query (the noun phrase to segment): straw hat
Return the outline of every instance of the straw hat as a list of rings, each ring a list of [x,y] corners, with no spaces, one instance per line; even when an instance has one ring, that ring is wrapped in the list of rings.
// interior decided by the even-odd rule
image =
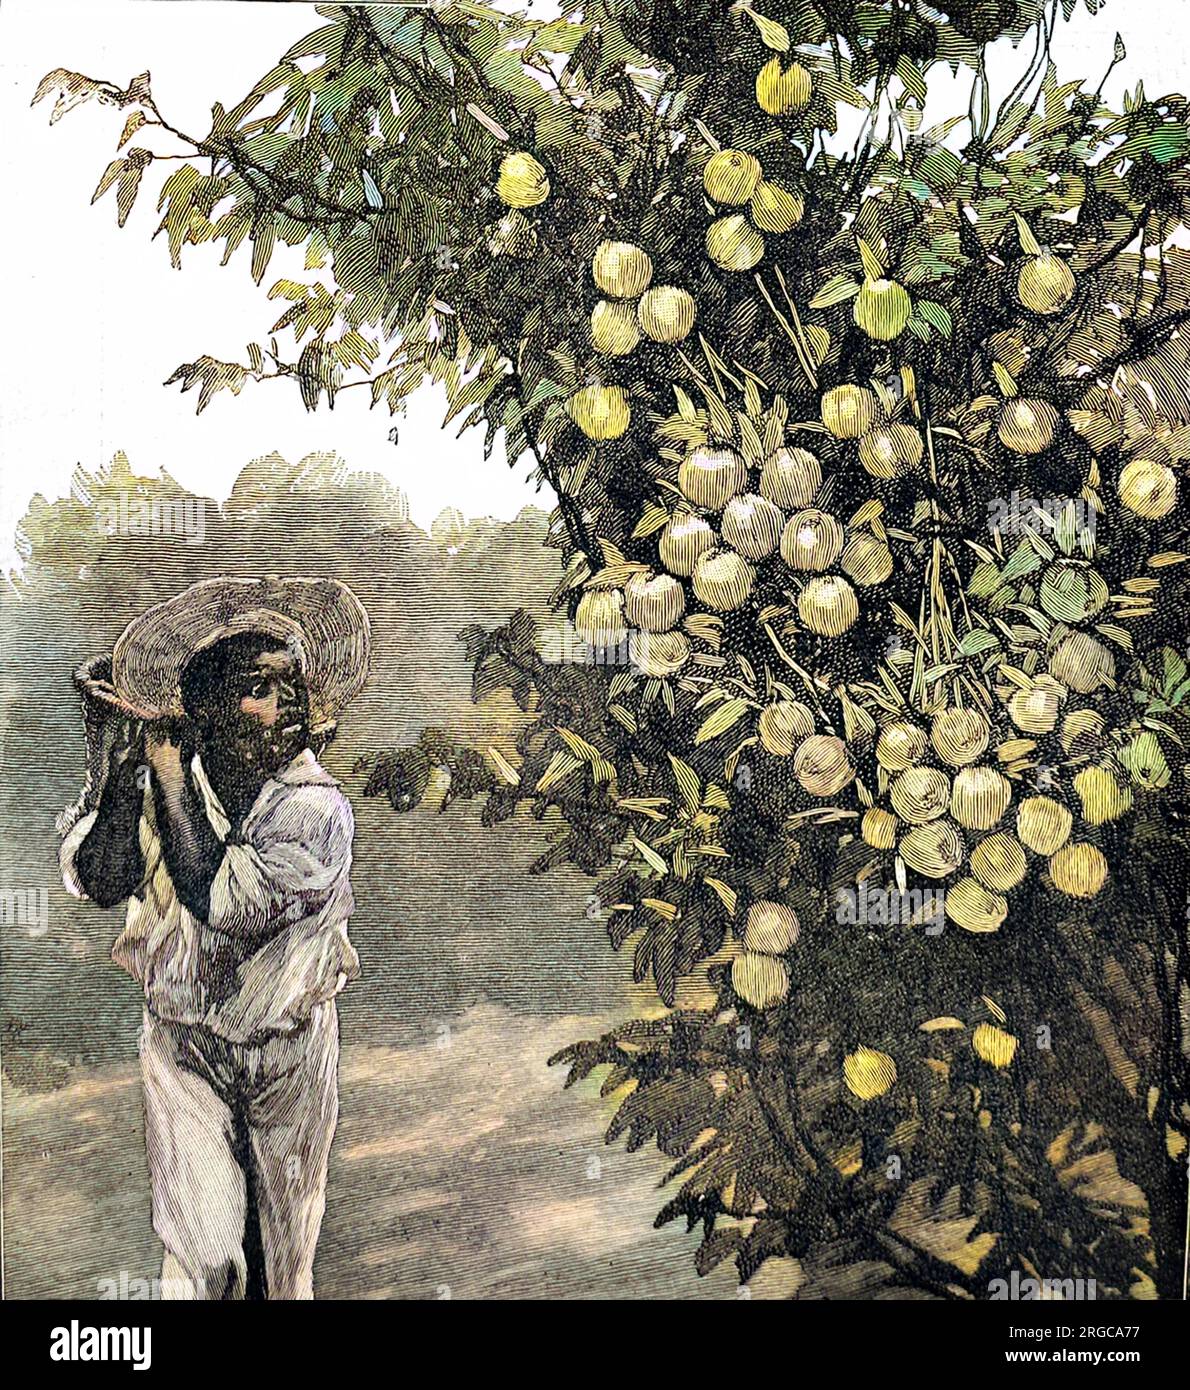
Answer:
[[[334,579],[282,577],[244,578],[222,576],[194,584],[176,596],[150,608],[127,626],[113,648],[111,682],[118,700],[147,717],[182,714],[179,678],[190,657],[227,637],[247,632],[263,632],[289,648],[296,656],[308,686],[312,729],[328,723],[360,691],[369,673],[370,625],[362,603],[346,585]]]

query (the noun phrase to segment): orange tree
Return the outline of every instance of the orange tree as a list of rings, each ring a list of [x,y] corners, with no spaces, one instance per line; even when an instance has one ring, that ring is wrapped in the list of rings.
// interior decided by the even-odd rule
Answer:
[[[89,100],[127,113],[117,153],[95,194],[114,190],[120,222],[158,167],[160,224],[172,261],[209,242],[263,280],[279,247],[305,248],[270,289],[281,315],[241,363],[197,355],[170,379],[200,394],[288,379],[311,410],[356,387],[395,412],[427,378],[445,384],[452,417],[502,439],[508,460],[530,453],[559,500],[550,535],[564,562],[558,601],[581,645],[538,632],[523,614],[496,632],[465,631],[477,698],[508,688],[528,716],[515,760],[458,748],[440,734],[375,758],[366,790],[416,805],[434,761],[452,765],[452,796],[484,796],[490,823],[528,809],[551,829],[537,872],[570,861],[595,877],[593,910],[668,1007],[562,1053],[573,1080],[601,1067],[619,1106],[610,1131],[672,1158],[673,1197],[659,1216],[701,1228],[700,1269],[733,1257],[744,1280],[771,1255],[878,1259],[903,1284],[949,1296],[982,1296],[996,1277],[1096,1278],[1101,1296],[1172,1296],[1177,1289],[1186,1183],[1185,905],[1187,502],[1190,258],[1170,241],[1190,198],[1187,101],[1132,92],[1117,112],[1083,81],[1058,82],[1049,44],[1076,0],[757,0],[569,0],[549,23],[471,3],[335,8],[231,109],[215,104],[208,132],[184,133],[164,116],[145,74],[126,87],[58,69],[38,89],[61,112]],[[987,45],[1016,40],[1025,71],[1007,94],[989,90]],[[964,74],[962,110],[925,129],[929,82]]]

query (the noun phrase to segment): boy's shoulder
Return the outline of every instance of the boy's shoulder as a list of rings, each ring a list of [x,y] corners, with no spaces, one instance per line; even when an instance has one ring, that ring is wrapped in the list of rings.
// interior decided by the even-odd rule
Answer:
[[[273,780],[285,787],[321,786],[333,788],[341,793],[341,785],[319,762],[311,748],[307,747],[274,776]]]
[[[353,815],[350,803],[340,783],[320,764],[312,751],[307,748],[271,779],[267,801],[274,813],[288,817],[304,814],[339,821],[349,829],[353,826]]]

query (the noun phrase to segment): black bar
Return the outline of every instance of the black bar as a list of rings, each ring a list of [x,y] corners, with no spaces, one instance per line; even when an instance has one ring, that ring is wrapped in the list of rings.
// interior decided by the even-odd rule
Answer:
[[[692,1377],[705,1377],[707,1354],[717,1347],[724,1372],[752,1370],[796,1380],[812,1366],[825,1374],[870,1369],[886,1375],[937,1369],[963,1374],[997,1372],[1012,1381],[1017,1367],[1082,1366],[1090,1371],[1137,1370],[1151,1374],[1186,1363],[1188,1305],[1182,1302],[1094,1301],[946,1302],[922,1298],[851,1302],[793,1301],[770,1311],[745,1297],[722,1299],[714,1312],[700,1301],[656,1307],[657,1300],[618,1304],[610,1337],[607,1305],[594,1309],[581,1302],[555,1303],[544,1322],[540,1306],[437,1300],[433,1311],[366,1302],[320,1302],[300,1305],[222,1304],[199,1311],[160,1301],[6,1304],[5,1361],[34,1371],[81,1367],[84,1375],[133,1372],[132,1360],[101,1366],[95,1361],[51,1360],[51,1344],[75,1353],[100,1344],[84,1328],[149,1329],[147,1374],[204,1376],[234,1363],[237,1382],[257,1370],[279,1385],[288,1371],[307,1385],[322,1370],[340,1377],[378,1359],[396,1379],[425,1360],[454,1372],[472,1362],[487,1373],[521,1346],[527,1363],[542,1365],[547,1346],[551,1380],[564,1386],[572,1367],[584,1381],[595,1364],[619,1380],[637,1335],[642,1343],[639,1376],[651,1379],[664,1366],[666,1382],[688,1361]],[[736,1361],[736,1354],[763,1347],[764,1358]],[[571,1363],[563,1348],[584,1348]],[[132,1349],[132,1337],[108,1345]]]

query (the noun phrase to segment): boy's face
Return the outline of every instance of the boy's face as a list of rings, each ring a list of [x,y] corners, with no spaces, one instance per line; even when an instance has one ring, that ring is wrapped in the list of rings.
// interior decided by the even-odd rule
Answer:
[[[239,712],[249,719],[254,719],[265,728],[284,727],[298,711],[298,683],[300,676],[293,655],[286,649],[265,649],[243,663],[241,668],[233,672]]]
[[[306,745],[308,718],[308,699],[304,680],[294,654],[283,646],[263,642],[230,646],[218,677],[206,691],[194,718],[199,738],[199,752],[215,756],[220,762],[238,765],[244,770],[272,775]]]

